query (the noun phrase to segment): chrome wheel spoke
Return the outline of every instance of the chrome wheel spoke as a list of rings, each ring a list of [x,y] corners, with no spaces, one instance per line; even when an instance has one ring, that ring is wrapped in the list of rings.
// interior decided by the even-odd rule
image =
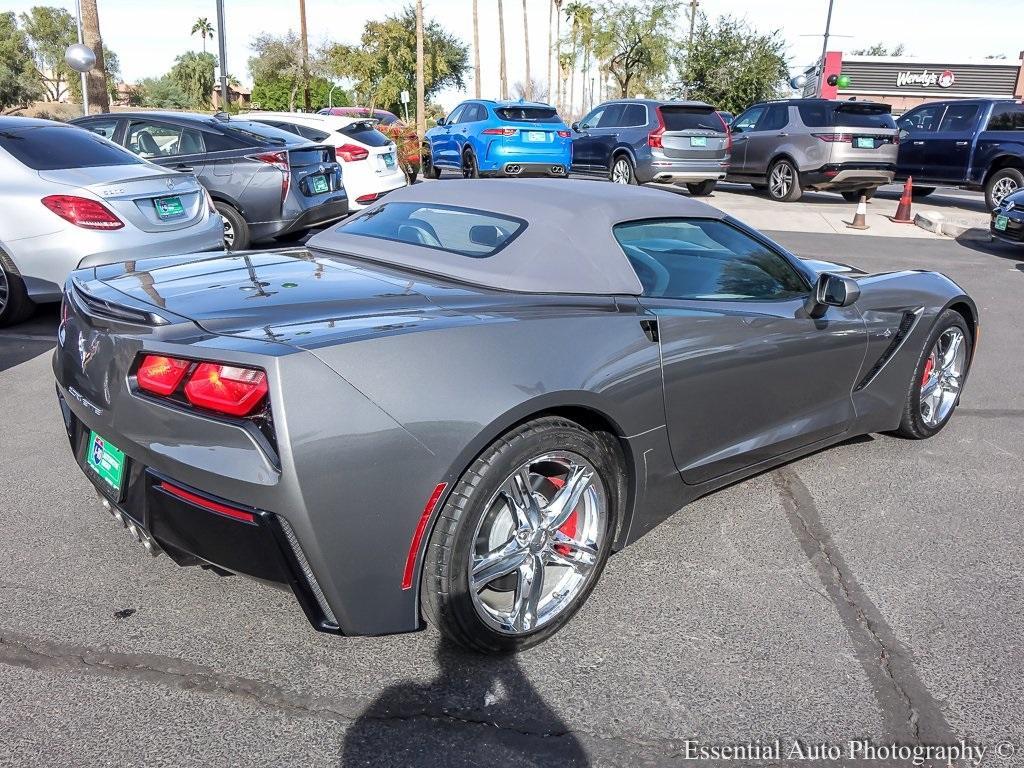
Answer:
[[[499,549],[490,553],[483,558],[474,563],[472,574],[472,582],[474,590],[478,592],[496,579],[500,578],[520,569],[531,557],[529,551],[521,546],[516,539],[512,539]]]
[[[528,632],[536,626],[543,592],[545,568],[542,559],[538,556],[532,554],[518,571],[519,575],[514,605],[510,616],[512,629],[517,632]]]
[[[593,476],[593,471],[586,467],[577,465],[572,467],[564,485],[559,490],[543,511],[543,524],[548,528],[554,530],[564,525],[579,503]]]
[[[962,385],[962,376],[966,362],[965,335],[958,327],[949,327],[939,336],[930,354],[931,371],[927,379],[922,383],[920,391],[920,415],[925,424],[931,427],[935,427],[947,418],[957,403]]]

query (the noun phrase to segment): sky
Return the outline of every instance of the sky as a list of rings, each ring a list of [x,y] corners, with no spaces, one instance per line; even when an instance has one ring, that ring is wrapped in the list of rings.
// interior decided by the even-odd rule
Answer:
[[[1000,53],[1015,61],[1024,46],[1024,0],[834,0],[831,50],[851,50],[880,42],[905,44],[907,56],[954,63]],[[101,31],[106,45],[118,52],[125,81],[164,74],[181,52],[200,49],[200,40],[189,33],[196,18],[204,15],[216,26],[215,0],[99,0]],[[759,31],[781,30],[788,47],[788,62],[795,75],[819,57],[829,0],[700,0],[700,8],[710,19],[724,14],[744,18]],[[247,68],[250,40],[260,32],[282,33],[298,27],[298,0],[225,0],[228,70],[244,83],[252,83]],[[365,22],[400,10],[404,0],[344,1],[306,0],[311,51],[326,41],[357,43]],[[498,29],[496,0],[478,0],[481,43],[482,95],[496,96],[498,88]],[[546,75],[549,0],[527,0],[532,76],[543,81]],[[524,79],[523,6],[521,0],[505,0],[504,7],[509,84]],[[425,13],[469,44],[472,40],[471,0],[424,0]],[[40,4],[61,5],[74,14],[74,0],[7,0],[5,8],[19,12]],[[436,99],[448,109],[473,92],[471,68],[466,92],[446,91]],[[685,35],[686,15],[679,12],[679,35]],[[207,45],[215,52],[216,39]]]

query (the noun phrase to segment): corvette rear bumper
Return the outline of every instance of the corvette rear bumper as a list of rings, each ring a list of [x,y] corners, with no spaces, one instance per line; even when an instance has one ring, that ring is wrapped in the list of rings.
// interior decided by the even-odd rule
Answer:
[[[202,566],[223,574],[239,574],[292,591],[313,627],[322,632],[342,634],[337,621],[321,590],[293,531],[285,519],[272,513],[216,497],[178,482],[128,457],[123,488],[118,492],[86,468],[85,458],[90,431],[71,410],[58,386],[57,395],[74,456],[99,494],[103,507],[154,555],[165,553],[179,566]]]

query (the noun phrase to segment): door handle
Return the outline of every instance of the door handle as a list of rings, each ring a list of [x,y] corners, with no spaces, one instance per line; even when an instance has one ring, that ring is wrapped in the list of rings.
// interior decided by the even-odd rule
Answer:
[[[178,164],[174,166],[174,169],[179,172],[191,172],[195,169],[187,164],[181,163],[183,164]]]
[[[788,137],[789,135],[787,132],[777,133],[777,137]]]
[[[913,141],[912,144],[916,146],[924,145],[925,142],[920,140],[916,140],[918,141]]]
[[[956,144],[958,146],[966,146],[970,143],[967,141],[957,141]]]

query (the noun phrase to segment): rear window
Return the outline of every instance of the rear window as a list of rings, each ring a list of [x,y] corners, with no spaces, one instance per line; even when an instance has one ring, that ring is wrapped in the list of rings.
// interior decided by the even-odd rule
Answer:
[[[340,226],[342,232],[386,240],[401,242],[433,248],[474,258],[483,258],[495,254],[518,236],[526,227],[526,221],[481,210],[457,207],[409,202],[396,202],[379,205]]]
[[[297,142],[295,135],[274,127],[253,121],[243,120],[232,120],[222,125],[222,130],[229,135],[260,144],[292,144]]]
[[[337,132],[349,138],[371,147],[378,147],[385,146],[391,143],[390,139],[384,134],[375,128],[373,123],[369,122],[361,122],[349,125],[339,129]]]
[[[513,122],[560,123],[556,110],[552,107],[503,107],[495,110],[498,118],[504,121]]]
[[[851,102],[842,102],[838,104],[825,103],[797,104],[801,120],[805,126],[813,128],[824,127],[841,127],[895,129],[896,125],[888,105]]]
[[[1005,131],[1009,130],[1020,131],[1024,131],[1024,106],[1014,105],[1006,104],[1008,105],[997,105],[993,110],[987,126],[987,130],[998,130]]]
[[[662,106],[660,108],[666,131],[703,130],[724,131],[723,122],[712,108],[673,106]]]
[[[139,158],[117,145],[83,128],[54,125],[56,126],[34,127],[11,131],[0,131],[0,146],[25,166],[38,171],[139,164]]]

